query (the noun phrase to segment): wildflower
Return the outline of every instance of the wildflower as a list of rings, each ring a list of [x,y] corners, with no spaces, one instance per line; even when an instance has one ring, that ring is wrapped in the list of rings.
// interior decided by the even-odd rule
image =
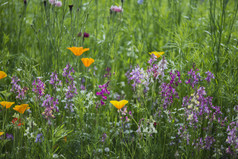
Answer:
[[[207,76],[205,79],[208,83],[212,80],[210,79],[215,79],[214,74],[212,74],[212,73],[208,71],[206,72]]]
[[[41,141],[44,140],[43,134],[41,132],[39,135],[38,133],[35,141],[35,143],[39,142],[43,142]]]
[[[61,7],[62,6],[62,2],[60,1],[56,1],[55,4],[56,7]]]
[[[119,12],[123,12],[123,10],[121,6],[117,7],[119,6],[111,6],[110,11],[112,12],[116,12],[114,13]]]
[[[23,100],[25,97],[25,95],[28,89],[27,87],[21,88],[21,86],[17,83],[21,80],[15,76],[13,76],[12,79],[11,83],[12,85],[11,93],[12,92],[19,94],[15,97],[18,99]]]
[[[141,80],[145,79],[145,73],[142,67],[141,69],[138,64],[137,67],[130,72],[130,70],[126,73],[127,79],[128,77],[128,82],[133,81],[134,83],[133,82],[132,86],[135,92],[137,84],[140,84],[141,82]]]
[[[50,122],[50,118],[54,118],[55,116],[54,117],[53,112],[54,110],[58,112],[59,111],[57,106],[55,105],[59,104],[58,100],[57,98],[54,102],[54,98],[47,94],[45,97],[45,100],[43,102],[42,107],[45,107],[45,109],[43,113],[41,114],[47,119],[48,119],[49,124]]]
[[[110,101],[110,103],[116,107],[116,108],[120,110],[120,109],[124,107],[128,102],[127,100],[123,100],[119,101]]]
[[[76,88],[74,79],[72,75],[71,74],[71,73],[75,73],[75,72],[72,66],[68,64],[67,63],[66,68],[64,68],[63,76],[66,77],[67,90],[65,95],[65,99],[67,103],[66,104],[65,109],[67,109],[69,107],[72,113],[74,111],[73,108],[74,105],[73,98],[77,93],[78,95],[77,90],[77,88]]]
[[[149,53],[150,55],[153,54],[158,58],[165,53],[163,52],[158,52],[154,51]]]
[[[25,124],[21,123],[21,119],[18,120],[18,118],[13,118],[12,122],[13,124],[17,124],[17,126],[20,126]],[[18,121],[18,123],[15,122]]]
[[[94,64],[94,59],[90,58],[82,58],[81,60],[83,63],[85,67],[89,67],[93,62]]]
[[[88,38],[89,37],[89,33],[84,32],[83,36],[84,38]],[[82,35],[81,31],[78,35],[78,37],[81,37]]]
[[[14,103],[15,105],[15,102],[11,102],[4,101],[0,102],[0,104],[4,107],[6,107],[6,109],[10,108]]]
[[[41,97],[45,94],[44,92],[45,88],[45,84],[38,78],[37,80],[37,84],[35,80],[34,80],[33,84],[32,82],[33,87],[32,91],[36,93],[39,99]]]
[[[58,79],[58,76],[56,72],[52,72],[51,77],[50,75],[51,79],[49,83],[52,85],[53,85],[54,89],[57,90],[57,86],[62,86],[62,84],[61,80]]]
[[[5,72],[1,71],[0,72],[0,79],[2,79],[8,76],[7,75]]]
[[[22,114],[26,111],[25,110],[31,109],[30,108],[28,104],[22,104],[20,105],[16,105],[13,109],[17,111]]]
[[[142,4],[144,0],[138,0],[137,2],[138,4]]]
[[[106,140],[107,136],[107,134],[105,132],[102,136],[101,142],[104,142]]]
[[[7,139],[11,139],[14,140],[14,136],[11,134],[6,133],[6,137]]]
[[[66,48],[73,52],[76,56],[80,56],[81,55],[85,52],[89,50],[89,48],[77,47],[68,47],[70,48]]]
[[[55,0],[49,0],[49,3],[51,3],[51,5],[55,5]]]
[[[2,136],[4,133],[5,132],[0,132],[0,136]]]
[[[108,80],[108,82],[102,85],[99,85],[99,87],[101,90],[101,91],[96,93],[97,96],[101,96],[102,98],[100,102],[101,105],[105,105],[105,102],[104,104],[103,100],[107,100],[107,98],[106,94],[110,95],[108,94],[110,94],[110,90],[109,92],[108,89],[107,89],[109,85],[110,80],[109,82]]]

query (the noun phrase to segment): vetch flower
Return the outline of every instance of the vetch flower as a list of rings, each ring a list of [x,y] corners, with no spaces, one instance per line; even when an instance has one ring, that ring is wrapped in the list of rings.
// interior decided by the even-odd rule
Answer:
[[[7,75],[5,72],[1,71],[0,72],[0,79],[2,79],[8,76]]]
[[[94,64],[94,59],[90,58],[82,58],[81,60],[83,63],[85,67],[89,67],[93,62]]]
[[[10,108],[14,103],[15,105],[15,102],[11,102],[4,101],[0,102],[0,104],[4,107],[6,107],[6,109]]]
[[[89,33],[84,32],[83,36],[84,38],[88,38],[89,37]],[[81,31],[78,35],[78,37],[81,37],[82,35]]]
[[[16,105],[13,109],[17,111],[22,114],[26,111],[25,110],[31,109],[30,108],[28,104],[22,104],[20,105]]]
[[[138,0],[137,2],[138,4],[142,4],[144,0]]]
[[[120,110],[120,109],[124,107],[128,102],[127,100],[123,100],[119,101],[110,101],[110,103],[116,107],[116,108]]]
[[[154,51],[149,53],[150,55],[153,54],[158,58],[165,53],[163,52],[158,52]]]
[[[89,50],[89,48],[77,47],[68,47],[70,48],[66,48],[73,52],[76,56],[80,56],[81,55],[85,52]]]

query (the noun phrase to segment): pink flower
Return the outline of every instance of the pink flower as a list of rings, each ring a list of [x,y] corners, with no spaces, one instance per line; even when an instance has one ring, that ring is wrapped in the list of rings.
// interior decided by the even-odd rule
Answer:
[[[111,6],[110,10],[114,12],[123,12],[123,10],[121,6],[117,7],[119,6]]]
[[[57,1],[56,3],[55,1],[55,6],[60,7],[62,6],[62,2],[61,1]]]
[[[49,0],[49,4],[50,2],[53,6],[55,4],[55,0]]]

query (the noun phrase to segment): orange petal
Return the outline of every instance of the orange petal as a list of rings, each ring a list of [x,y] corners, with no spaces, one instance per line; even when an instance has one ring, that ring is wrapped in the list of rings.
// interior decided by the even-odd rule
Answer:
[[[6,107],[6,109],[10,108],[14,103],[15,105],[15,102],[11,102],[4,101],[0,102],[0,104],[4,107]]]
[[[5,72],[1,71],[0,72],[0,79],[2,79],[8,76],[7,75]]]

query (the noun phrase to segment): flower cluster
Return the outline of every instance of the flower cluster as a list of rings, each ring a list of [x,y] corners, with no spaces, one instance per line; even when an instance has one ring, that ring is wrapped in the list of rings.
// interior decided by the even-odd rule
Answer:
[[[184,83],[189,84],[192,86],[193,89],[199,82],[200,80],[201,82],[201,78],[200,73],[195,73],[199,71],[199,69],[195,69],[195,65],[192,67],[194,68],[189,71],[188,70],[188,75],[191,77]]]
[[[145,73],[142,67],[141,69],[138,64],[134,69],[132,69],[131,73],[130,70],[126,73],[127,79],[128,77],[128,82],[133,81],[132,88],[133,86],[134,91],[136,90],[136,86],[142,82],[142,81],[145,77]]]
[[[32,89],[33,92],[35,92],[39,100],[45,93],[44,94],[45,86],[45,85],[38,77],[37,81],[37,83],[35,79],[34,82],[32,84],[33,88]]]
[[[16,96],[17,99],[23,100],[25,97],[26,93],[28,89],[27,87],[21,88],[21,86],[17,83],[21,80],[15,76],[13,76],[12,78],[12,82],[11,80],[12,87],[11,92],[13,92],[19,95]]]
[[[68,64],[67,64],[65,69],[64,67],[63,75],[66,79],[67,88],[66,91],[65,98],[66,102],[65,109],[69,109],[68,108],[72,111],[71,112],[75,111],[73,109],[74,104],[73,103],[73,98],[77,93],[78,95],[77,89],[75,85],[75,82],[73,76],[70,74],[75,73],[75,72],[72,66]]]
[[[42,142],[44,139],[44,137],[42,133],[38,134],[37,134],[36,138],[35,143]]]
[[[99,87],[101,90],[101,91],[96,93],[97,96],[102,97],[101,101],[100,99],[100,105],[105,105],[104,101],[102,100],[107,100],[107,96],[105,96],[110,94],[110,90],[109,92],[108,89],[107,89],[109,85],[110,81],[108,81],[108,82],[102,85],[99,85]]]
[[[228,127],[227,130],[228,135],[226,141],[229,145],[226,151],[226,152],[231,154],[238,153],[238,132],[237,134],[238,130],[238,122],[231,122]]]
[[[178,83],[181,83],[180,77],[180,73],[179,71],[175,71],[175,73],[172,73],[172,70],[170,73],[170,77],[171,79],[169,83],[162,83],[161,88],[162,90],[161,91],[163,107],[165,109],[167,109],[168,106],[173,103],[173,98],[176,97],[174,98],[179,98],[178,94],[176,90],[176,88],[178,85]]]
[[[212,80],[210,79],[215,79],[214,75],[209,71],[206,72],[207,76],[205,79],[208,83]]]
[[[52,86],[53,84],[54,89],[57,90],[58,86],[62,86],[62,84],[61,80],[58,79],[58,76],[56,72],[52,72],[51,77],[50,75],[51,78],[49,82]]]
[[[50,118],[55,118],[55,116],[53,114],[54,111],[58,112],[59,110],[57,106],[55,105],[59,104],[58,99],[54,100],[53,96],[52,98],[48,93],[46,96],[45,94],[45,100],[43,102],[42,107],[45,107],[45,109],[43,113],[42,114],[48,121],[49,124],[51,124]]]

